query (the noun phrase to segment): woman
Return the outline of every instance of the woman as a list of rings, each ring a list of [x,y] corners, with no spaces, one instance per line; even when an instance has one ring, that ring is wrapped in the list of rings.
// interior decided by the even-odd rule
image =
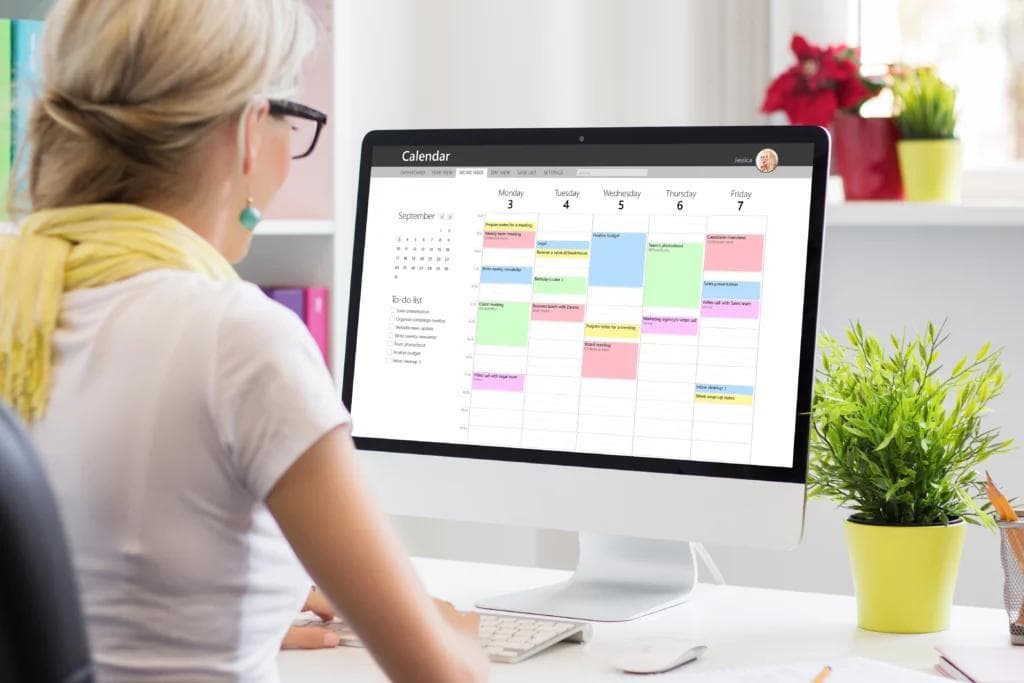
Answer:
[[[293,129],[307,124],[310,112],[287,102],[314,36],[311,18],[300,0],[58,0],[48,19],[43,50],[43,88],[30,120],[29,194],[34,212],[22,221],[21,236],[0,246],[0,398],[12,404],[29,424],[58,499],[77,571],[99,681],[276,681],[275,654],[292,619],[308,598],[309,586],[294,555],[359,634],[387,674],[395,680],[474,681],[484,679],[487,661],[475,642],[475,621],[438,609],[424,593],[385,518],[370,499],[356,466],[345,411],[311,337],[296,317],[238,279],[229,263],[245,256],[259,214],[289,174]],[[331,610],[321,601],[312,601],[321,614]]]

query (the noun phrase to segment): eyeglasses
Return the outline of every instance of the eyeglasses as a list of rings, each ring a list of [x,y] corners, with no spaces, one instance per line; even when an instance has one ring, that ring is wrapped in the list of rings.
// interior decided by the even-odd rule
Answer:
[[[292,159],[301,159],[309,156],[314,150],[327,120],[326,114],[310,107],[287,100],[269,100],[269,113],[274,116],[287,116],[294,120],[292,127]]]

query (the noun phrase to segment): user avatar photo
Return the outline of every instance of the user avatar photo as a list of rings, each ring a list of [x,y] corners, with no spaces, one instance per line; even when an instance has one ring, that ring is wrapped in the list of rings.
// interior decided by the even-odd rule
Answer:
[[[779,163],[779,157],[776,151],[770,148],[765,148],[758,152],[755,161],[757,169],[762,173],[771,173],[776,169]]]

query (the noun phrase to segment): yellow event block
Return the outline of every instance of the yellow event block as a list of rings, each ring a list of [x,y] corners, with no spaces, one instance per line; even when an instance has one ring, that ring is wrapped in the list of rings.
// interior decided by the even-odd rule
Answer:
[[[536,223],[525,221],[486,221],[484,228],[486,232],[496,232],[529,231],[536,232]]]
[[[702,403],[714,403],[736,405],[753,405],[753,395],[719,394],[699,393],[695,393],[695,402]]]
[[[538,258],[560,258],[585,259],[589,257],[589,251],[585,250],[561,249],[538,249],[536,253]]]
[[[640,339],[640,326],[632,324],[620,324],[598,323],[596,324],[587,324],[585,327],[585,336],[589,338],[622,339]]]

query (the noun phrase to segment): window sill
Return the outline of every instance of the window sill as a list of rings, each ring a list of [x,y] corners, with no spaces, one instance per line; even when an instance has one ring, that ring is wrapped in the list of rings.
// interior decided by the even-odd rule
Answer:
[[[924,203],[893,201],[846,201],[840,202],[829,202],[826,206],[825,222],[827,228],[860,227],[993,227],[1024,228],[1024,202],[973,202],[966,204]]]

